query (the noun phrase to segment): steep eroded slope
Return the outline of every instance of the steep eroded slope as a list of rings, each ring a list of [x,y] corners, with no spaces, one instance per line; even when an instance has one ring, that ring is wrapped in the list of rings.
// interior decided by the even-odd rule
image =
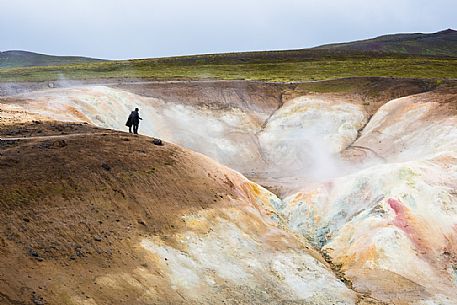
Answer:
[[[201,155],[167,143],[162,146],[153,145],[151,138],[98,129],[89,130],[87,125],[63,125],[61,136],[52,131],[60,124],[43,122],[22,130],[42,128],[41,137],[0,141],[0,226],[1,230],[0,241],[0,300],[2,304],[214,304],[279,304],[284,302],[294,304],[355,304],[359,296],[338,280],[315,251],[303,240],[283,229],[281,220],[272,207],[280,199],[235,172]]]

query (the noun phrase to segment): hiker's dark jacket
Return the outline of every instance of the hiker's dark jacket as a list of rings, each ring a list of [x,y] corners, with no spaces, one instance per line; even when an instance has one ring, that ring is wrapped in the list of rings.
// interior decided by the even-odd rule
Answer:
[[[140,112],[134,111],[133,110],[131,114],[130,114],[132,125],[139,125],[140,120],[139,113]]]

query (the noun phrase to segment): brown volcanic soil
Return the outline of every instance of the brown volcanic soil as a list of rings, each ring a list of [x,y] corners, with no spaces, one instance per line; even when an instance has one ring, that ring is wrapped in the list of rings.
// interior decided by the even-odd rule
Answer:
[[[291,84],[283,84],[256,82],[240,81],[210,81],[200,82],[196,81],[194,82],[169,82],[131,83],[121,83],[112,87],[131,92],[142,96],[159,98],[167,102],[174,102],[197,106],[210,107],[220,109],[226,109],[235,107],[244,110],[251,110],[263,112],[272,112],[282,105],[282,94],[285,89],[291,89],[295,86]]]
[[[38,137],[51,136],[75,134],[88,133],[88,134],[96,132],[101,133],[109,133],[112,131],[95,127],[86,123],[64,123],[56,121],[34,120],[32,122],[24,123],[20,123],[12,125],[11,124],[5,125],[0,125],[0,137],[11,138],[19,138]]]
[[[63,300],[61,284],[84,299],[86,295],[97,295],[102,304],[109,304],[111,299],[126,304],[136,304],[135,296],[117,295],[115,291],[105,295],[94,279],[105,273],[126,270],[145,263],[140,255],[132,249],[138,245],[141,236],[156,235],[164,236],[186,228],[180,216],[211,207],[227,196],[237,197],[230,177],[206,158],[167,143],[163,147],[152,144],[151,138],[110,131],[101,132],[97,128],[88,133],[88,126],[81,125],[74,128],[75,135],[14,141],[0,141],[0,261],[0,304],[40,304],[41,298],[55,304]],[[44,136],[52,126],[42,123]]]

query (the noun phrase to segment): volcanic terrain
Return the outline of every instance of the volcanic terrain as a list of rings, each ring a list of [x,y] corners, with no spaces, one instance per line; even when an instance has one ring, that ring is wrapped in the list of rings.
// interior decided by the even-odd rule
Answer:
[[[47,83],[30,83],[13,94],[0,98],[0,260],[0,303],[5,304],[390,304],[457,304],[457,266],[457,84],[451,81],[380,78],[352,78],[331,81],[302,83],[271,83],[236,81],[176,82],[109,82],[102,80],[49,88]],[[142,118],[139,136],[126,133],[125,120],[133,107],[139,107]]]

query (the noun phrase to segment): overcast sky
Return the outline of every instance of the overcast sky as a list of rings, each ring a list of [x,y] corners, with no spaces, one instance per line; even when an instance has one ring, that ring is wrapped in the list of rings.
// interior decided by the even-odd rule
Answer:
[[[76,0],[0,0],[0,51],[16,49],[59,55],[78,55],[111,59],[141,58],[202,53],[213,53],[237,51],[305,48],[327,43],[348,41],[373,37],[388,33],[409,32],[433,32],[449,28],[457,29],[457,0],[276,0]]]

